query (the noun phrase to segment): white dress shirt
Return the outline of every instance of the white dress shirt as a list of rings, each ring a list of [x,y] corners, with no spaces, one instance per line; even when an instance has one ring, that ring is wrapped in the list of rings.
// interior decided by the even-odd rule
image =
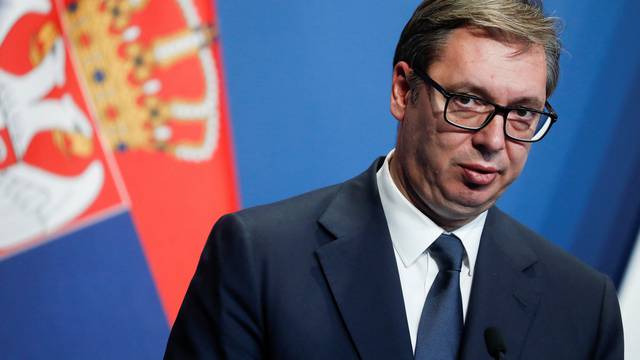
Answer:
[[[395,150],[391,150],[387,156],[383,165],[377,173],[377,184],[384,212],[388,225],[395,254],[401,285],[412,347],[415,351],[417,333],[422,310],[425,300],[438,272],[438,265],[426,249],[443,233],[448,233],[417,209],[399,190],[392,179],[389,167],[389,161]],[[465,254],[460,275],[460,282],[463,311],[463,316],[465,320],[473,277],[473,272],[478,251],[480,239],[486,218],[487,210],[470,222],[452,232],[461,240],[465,250]]]

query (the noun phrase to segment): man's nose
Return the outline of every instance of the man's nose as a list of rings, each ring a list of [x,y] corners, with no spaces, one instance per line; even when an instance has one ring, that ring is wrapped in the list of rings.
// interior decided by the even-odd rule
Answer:
[[[484,153],[490,153],[488,154],[499,152],[505,148],[504,122],[506,119],[503,114],[496,114],[486,126],[475,133],[472,138],[473,145]]]

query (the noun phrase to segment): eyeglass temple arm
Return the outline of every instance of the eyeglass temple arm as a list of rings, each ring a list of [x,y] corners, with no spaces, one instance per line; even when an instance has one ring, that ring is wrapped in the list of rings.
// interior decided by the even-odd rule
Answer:
[[[557,113],[548,101],[545,102],[545,106],[550,112],[550,114],[553,120],[556,121],[558,117]]]
[[[452,96],[452,94],[446,90],[439,84],[434,81],[431,77],[424,72],[418,69],[412,69],[413,72],[424,81],[428,82],[429,84],[435,88],[440,92],[448,97]]]

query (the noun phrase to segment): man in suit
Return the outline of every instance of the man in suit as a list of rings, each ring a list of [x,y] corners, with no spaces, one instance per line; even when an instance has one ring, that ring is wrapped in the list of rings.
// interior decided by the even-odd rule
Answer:
[[[383,158],[376,160],[367,171],[347,182],[273,204],[245,210],[221,218],[212,230],[170,336],[165,357],[192,359],[490,359],[623,359],[622,328],[617,298],[611,281],[532,232],[495,207],[496,200],[521,173],[532,143],[542,139],[557,117],[547,100],[557,84],[559,47],[554,20],[544,16],[540,5],[520,0],[427,0],[421,3],[401,34],[394,60],[390,112],[399,122],[396,148]],[[489,338],[485,346],[484,332],[490,327]]]

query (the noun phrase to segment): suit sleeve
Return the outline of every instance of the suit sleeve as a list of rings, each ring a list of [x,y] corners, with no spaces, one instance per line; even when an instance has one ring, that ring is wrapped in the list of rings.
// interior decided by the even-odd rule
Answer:
[[[214,227],[208,239],[202,254],[195,274],[190,284],[169,337],[164,359],[262,359],[262,331],[257,271],[255,263],[255,250],[246,227],[242,224],[237,215],[231,214],[220,219]]]
[[[624,343],[623,330],[620,309],[614,285],[608,277],[605,277],[605,282],[604,291],[601,309],[597,343],[595,348],[594,359],[601,360],[620,360],[624,359]]]

